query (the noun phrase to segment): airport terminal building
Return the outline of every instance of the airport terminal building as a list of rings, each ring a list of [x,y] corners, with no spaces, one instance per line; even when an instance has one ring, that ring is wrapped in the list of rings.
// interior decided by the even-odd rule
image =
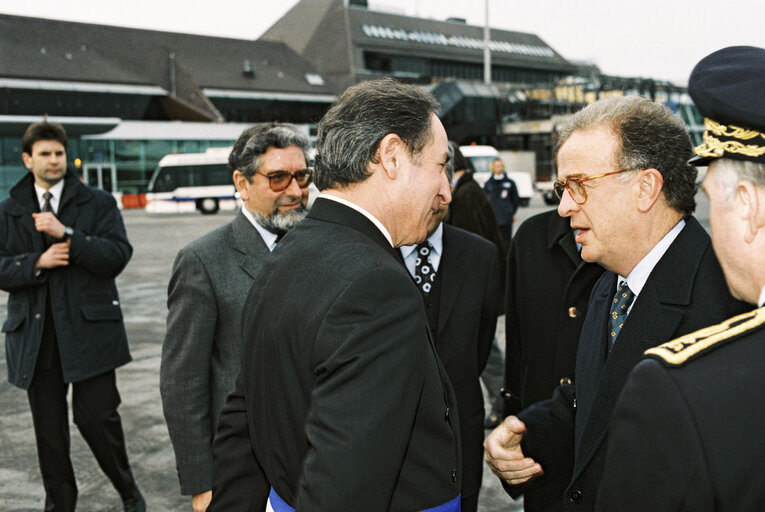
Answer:
[[[570,62],[535,34],[490,29],[491,84],[484,84],[484,28],[466,24],[464,18],[426,19],[368,9],[367,0],[301,0],[256,40],[243,40],[0,15],[0,82],[0,200],[25,171],[21,161],[20,137],[28,124],[45,116],[64,124],[71,138],[68,149],[71,168],[76,161],[90,183],[125,192],[143,192],[158,161],[168,153],[202,152],[209,148],[230,146],[244,127],[257,122],[293,122],[313,135],[316,123],[343,89],[359,81],[389,76],[429,89],[441,104],[440,116],[451,138],[461,144],[491,144],[501,149],[535,151],[539,176],[550,175],[554,118],[575,111],[605,94],[639,93],[681,107],[690,101],[683,89],[646,79],[623,79],[603,76],[596,68]]]

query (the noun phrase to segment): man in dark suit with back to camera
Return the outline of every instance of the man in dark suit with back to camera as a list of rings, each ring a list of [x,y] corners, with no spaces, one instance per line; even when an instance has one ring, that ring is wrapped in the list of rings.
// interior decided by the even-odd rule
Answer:
[[[145,511],[145,502],[136,485],[128,460],[120,416],[117,410],[121,400],[116,384],[115,369],[131,360],[115,279],[128,263],[132,252],[118,207],[110,194],[84,185],[74,174],[67,173],[66,156],[67,134],[61,125],[45,121],[30,125],[22,139],[24,165],[31,171],[10,190],[10,198],[0,203],[0,288],[9,292],[7,317],[2,329],[6,334],[6,352],[9,382],[27,391],[36,437],[38,457],[46,496],[45,510],[74,511],[77,502],[78,490],[71,461],[67,393],[71,382],[73,419],[104,472],[119,493],[126,511]]]
[[[446,173],[448,150],[446,134],[436,114],[437,102],[419,88],[388,79],[359,83],[345,91],[318,124],[315,181],[321,193],[306,218],[288,233],[263,267],[246,302],[243,324],[244,342],[242,364],[236,387],[223,409],[214,443],[213,511],[262,510],[267,506],[276,511],[384,511],[459,510],[462,475],[456,399],[429,332],[422,299],[396,248],[425,240],[430,219],[451,198]]]
[[[568,219],[560,216],[555,209],[530,217],[518,229],[511,244],[507,267],[506,322],[505,416],[509,416],[534,403],[550,398],[558,385],[574,381],[576,353],[591,291],[595,283],[604,271],[602,266],[582,260]],[[529,508],[533,505],[533,497],[526,496],[524,504]]]
[[[177,254],[168,288],[168,306],[167,331],[163,346],[160,374],[160,387],[164,413],[174,450],[182,494],[191,496],[194,511],[204,511],[210,502],[212,485],[212,440],[216,429],[218,416],[229,393],[233,390],[241,359],[241,319],[246,297],[265,260],[276,245],[277,240],[305,216],[312,173],[307,168],[308,139],[293,126],[285,124],[263,124],[246,129],[237,140],[229,157],[229,165],[234,183],[244,204],[240,213],[229,223],[191,242]]]
[[[724,48],[700,60],[690,76],[688,91],[705,120],[704,143],[696,148],[692,164],[709,166],[702,186],[710,202],[711,239],[732,295],[759,308],[648,350],[630,376],[614,409],[598,509],[605,511],[672,511],[765,510],[765,446],[762,380],[765,370],[765,165],[765,49],[741,46]]]
[[[574,383],[560,385],[551,399],[530,406],[514,416],[510,416],[486,439],[487,461],[503,481],[510,496],[533,495],[534,510],[593,510],[603,470],[609,422],[613,407],[629,373],[646,349],[742,311],[742,305],[730,296],[706,231],[691,215],[695,208],[695,168],[687,165],[692,147],[683,121],[664,106],[634,95],[598,101],[574,115],[561,133],[557,157],[559,180],[554,187],[561,198],[558,213],[569,218],[584,260],[599,263],[607,270],[594,285],[577,352]]]
[[[483,474],[484,402],[479,377],[486,366],[496,329],[500,286],[498,250],[492,243],[476,235],[442,222],[450,206],[443,203],[429,223],[427,239],[420,244],[404,246],[401,250],[404,261],[422,295],[429,323],[437,351],[455,391],[459,412],[463,459],[462,512],[476,512]],[[454,160],[449,161],[449,172]]]

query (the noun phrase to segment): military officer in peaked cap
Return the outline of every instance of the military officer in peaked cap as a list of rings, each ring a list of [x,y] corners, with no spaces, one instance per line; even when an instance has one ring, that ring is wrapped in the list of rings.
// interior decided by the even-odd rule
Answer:
[[[711,240],[733,295],[759,308],[648,350],[643,361],[635,367],[619,399],[612,418],[607,459],[597,507],[605,511],[660,511],[765,510],[765,399],[762,394],[765,371],[765,157],[765,49],[745,46],[723,48],[698,62],[689,79],[689,92],[705,119],[704,140],[690,163],[709,167],[702,186],[710,201]]]

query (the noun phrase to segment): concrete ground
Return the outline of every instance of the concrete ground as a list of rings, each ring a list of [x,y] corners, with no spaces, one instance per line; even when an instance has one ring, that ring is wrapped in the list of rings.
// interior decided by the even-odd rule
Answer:
[[[127,439],[129,457],[140,488],[146,498],[149,510],[155,512],[190,510],[190,499],[179,495],[173,454],[162,413],[158,385],[161,347],[165,329],[166,307],[166,288],[175,254],[185,243],[230,220],[232,213],[221,213],[213,216],[191,215],[168,215],[150,216],[142,211],[128,210],[123,214],[134,252],[132,260],[117,280],[134,361],[117,371],[118,383],[123,402],[120,408]],[[44,493],[38,469],[32,424],[25,393],[7,383],[7,370],[4,349],[0,355],[0,495],[0,511],[39,511],[43,509]],[[121,511],[119,497],[98,467],[77,429],[72,425],[72,456],[80,492],[78,511]],[[512,502],[502,490],[496,478],[486,469],[479,511],[486,512],[522,510],[522,504]],[[522,208],[518,215],[518,222],[547,208],[537,196],[528,208]],[[700,218],[707,225],[706,203],[701,197]],[[504,348],[504,322],[499,322],[498,338]],[[0,324],[5,320],[6,308],[0,306]],[[0,305],[7,302],[7,294],[0,291]]]

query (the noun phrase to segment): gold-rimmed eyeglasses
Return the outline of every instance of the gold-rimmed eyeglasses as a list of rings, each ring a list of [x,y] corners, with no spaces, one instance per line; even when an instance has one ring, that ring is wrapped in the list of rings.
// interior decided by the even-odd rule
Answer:
[[[585,203],[587,199],[587,194],[583,183],[587,181],[596,179],[621,173],[633,170],[634,169],[623,169],[621,170],[613,171],[580,178],[571,177],[564,180],[556,180],[553,184],[554,191],[559,199],[562,199],[563,194],[567,189],[572,199],[578,204],[581,205]]]

